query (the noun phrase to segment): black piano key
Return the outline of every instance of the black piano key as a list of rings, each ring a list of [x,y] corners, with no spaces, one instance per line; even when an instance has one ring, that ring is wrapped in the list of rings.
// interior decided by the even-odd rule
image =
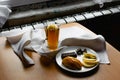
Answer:
[[[15,27],[9,27],[9,30],[17,29]]]
[[[36,25],[37,23],[38,22],[34,22],[33,24],[32,22],[32,25]]]
[[[26,26],[26,24],[20,26],[21,28]]]
[[[16,28],[22,28],[19,26],[13,26]]]

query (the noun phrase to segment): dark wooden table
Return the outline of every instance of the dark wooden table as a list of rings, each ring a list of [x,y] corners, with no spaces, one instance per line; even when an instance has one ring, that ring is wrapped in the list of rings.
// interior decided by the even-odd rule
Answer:
[[[66,72],[61,70],[56,64],[54,61],[51,65],[47,66],[42,65],[40,61],[40,55],[39,55],[34,52],[27,51],[30,53],[32,53],[31,56],[35,62],[35,65],[31,66],[32,67],[25,68],[18,57],[13,51],[11,47],[7,41],[5,37],[0,37],[0,80],[119,80],[120,78],[120,52],[117,50],[112,46],[108,43],[106,41],[108,55],[111,63],[109,64],[111,65],[102,64],[101,63],[99,67],[96,71],[88,73],[83,75],[84,74],[74,74],[66,73]],[[62,28],[74,26],[77,26],[85,30],[86,30],[92,34],[95,35],[97,35],[83,26],[77,23],[70,23],[61,26]]]

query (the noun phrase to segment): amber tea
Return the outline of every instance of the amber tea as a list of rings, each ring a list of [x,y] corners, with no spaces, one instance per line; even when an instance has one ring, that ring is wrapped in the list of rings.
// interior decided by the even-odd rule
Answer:
[[[59,27],[57,25],[53,24],[49,25],[48,25],[46,30],[47,40],[48,46],[50,50],[54,50],[58,48],[58,44],[59,36]]]

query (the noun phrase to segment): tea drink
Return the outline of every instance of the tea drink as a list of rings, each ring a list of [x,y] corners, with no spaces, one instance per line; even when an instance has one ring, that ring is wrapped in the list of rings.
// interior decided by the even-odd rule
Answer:
[[[47,40],[48,46],[50,50],[54,50],[58,48],[58,44],[59,36],[59,27],[57,25],[53,24],[49,25],[48,25],[46,30],[47,36]]]

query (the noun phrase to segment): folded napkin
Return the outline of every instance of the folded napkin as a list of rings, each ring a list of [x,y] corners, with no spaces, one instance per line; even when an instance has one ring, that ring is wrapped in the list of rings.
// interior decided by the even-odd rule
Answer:
[[[9,7],[9,0],[4,0],[6,1],[0,1],[0,27],[1,29],[3,25],[4,25],[8,18],[10,13],[11,13],[11,9]],[[4,2],[4,3],[3,4],[3,2]]]
[[[12,47],[15,52],[20,58],[22,60],[23,64],[29,66],[34,64],[34,62],[24,51],[26,50],[24,49],[36,51],[38,54],[52,58],[55,57],[56,54],[65,47],[68,46],[83,46],[88,47],[96,51],[98,54],[100,58],[100,63],[104,63],[106,64],[110,63],[108,58],[106,50],[106,46],[104,38],[102,35],[96,35],[96,36],[87,32],[84,30],[76,26],[74,26],[72,27],[61,29],[60,28],[59,43],[59,47],[58,49],[54,51],[50,51],[47,47],[46,40],[46,35],[44,29],[40,29],[32,30],[26,32],[20,35],[11,36],[7,37],[8,41],[10,42]]]

